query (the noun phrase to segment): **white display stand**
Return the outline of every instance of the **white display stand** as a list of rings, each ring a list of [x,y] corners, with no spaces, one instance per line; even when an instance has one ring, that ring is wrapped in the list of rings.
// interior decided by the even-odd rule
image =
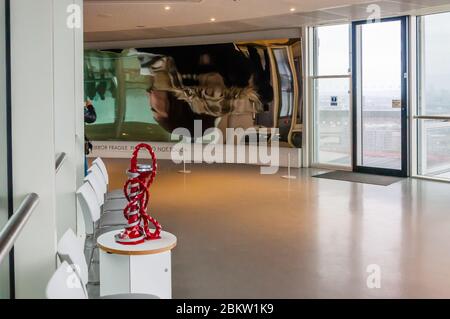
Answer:
[[[183,170],[178,171],[178,173],[183,174],[190,174],[193,172],[190,170],[186,170],[186,163],[184,159],[183,162]]]
[[[171,250],[175,248],[177,243],[177,238],[173,235],[167,232],[161,232],[161,239],[157,240],[147,241],[143,244],[130,246],[116,243],[114,236],[122,231],[113,231],[100,236],[97,241],[100,252],[100,295],[103,296],[128,293],[151,294],[159,297],[162,299],[172,299],[171,258]]]
[[[291,175],[291,156],[292,155],[288,154],[288,175],[282,176],[283,179],[294,180],[298,177]]]

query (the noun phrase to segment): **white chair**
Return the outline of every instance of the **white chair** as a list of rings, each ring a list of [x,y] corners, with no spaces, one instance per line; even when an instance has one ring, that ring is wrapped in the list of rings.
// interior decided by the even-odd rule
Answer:
[[[95,193],[99,206],[103,206],[105,202],[103,189],[104,189],[103,185],[99,182],[98,178],[94,172],[92,171],[88,171],[88,175],[85,177],[84,181],[90,184]]]
[[[92,162],[93,166],[97,166],[99,169],[106,184],[107,188],[109,187],[109,175],[105,164],[101,158],[97,158]],[[113,190],[106,193],[106,197],[105,198],[106,200],[121,199],[125,198],[125,196],[122,189],[115,189],[117,190]]]
[[[88,297],[76,269],[67,262],[65,260],[58,268],[49,281],[46,288],[46,299],[88,299]],[[137,294],[122,294],[120,295],[115,295],[102,297],[101,299],[161,299],[153,295]]]
[[[87,265],[81,241],[78,239],[72,229],[69,229],[62,237],[58,243],[57,248],[57,252],[61,262],[71,266],[73,270],[75,270],[86,296],[88,296],[87,290],[88,280],[88,265]],[[104,298],[109,299],[160,299],[152,295],[140,294],[122,294],[124,295],[109,296]]]
[[[107,192],[107,183],[106,185],[101,172],[98,166],[94,165],[88,170],[88,174],[84,180],[90,183],[97,195],[98,201],[100,205],[103,209],[103,212],[110,212],[121,211],[125,208],[128,203],[128,201],[124,198],[113,199],[105,200]]]
[[[91,266],[94,258],[94,251],[98,248],[96,243],[97,237],[106,232],[126,227],[129,224],[121,212],[105,214],[101,215],[101,211],[96,194],[89,183],[85,182],[79,189],[77,192],[85,226],[86,235],[86,245],[91,251],[89,261],[89,270]]]
[[[106,185],[109,185],[109,175],[105,164],[101,158],[97,158],[92,162],[92,166],[93,165],[97,166],[100,170],[105,181]]]
[[[62,237],[59,241],[57,247],[57,252],[58,256],[62,262],[66,262],[71,265],[76,269],[83,286],[87,286],[89,278],[89,272],[88,267],[85,256],[83,250],[83,245],[81,241],[75,234],[72,229],[69,229]]]
[[[78,189],[77,194],[78,200],[80,205],[85,226],[85,231],[88,236],[92,236],[95,232],[96,227],[96,223],[100,218],[100,207],[98,203],[98,199],[94,191],[89,183],[86,182]]]
[[[97,229],[107,228],[117,226],[127,226],[127,221],[120,210],[117,213],[101,214],[101,210],[96,193],[89,182],[85,182],[80,188],[77,192],[83,215],[85,221],[86,233],[90,235],[95,234]]]
[[[46,290],[46,295],[47,299],[88,299],[87,295],[79,278],[74,268],[70,266],[67,262],[63,262],[53,275],[47,285]]]

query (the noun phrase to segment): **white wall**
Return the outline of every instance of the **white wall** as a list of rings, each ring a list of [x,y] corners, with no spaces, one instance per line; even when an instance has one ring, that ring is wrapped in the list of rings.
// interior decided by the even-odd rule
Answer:
[[[101,157],[102,158],[122,158],[129,159],[136,145],[141,142],[127,142],[119,141],[115,142],[101,141],[93,141],[93,152],[88,156],[91,158]],[[259,160],[255,163],[250,161],[250,151],[254,156],[258,156],[259,150],[254,148],[233,146],[231,149],[234,155],[234,160],[227,160],[226,156],[228,149],[225,148],[225,145],[217,145],[222,148],[222,152],[218,151],[222,158],[215,162],[218,163],[227,163],[231,164],[236,163],[265,166],[267,166]],[[279,153],[279,162],[272,165],[287,168],[290,160],[291,167],[298,168],[302,167],[303,163],[302,153],[302,149],[292,148],[285,148],[281,147],[273,151]],[[172,151],[176,144],[172,143],[154,142],[146,142],[153,147],[158,160],[172,160]],[[185,159],[187,163],[193,162],[197,162],[195,151],[200,150],[201,155],[206,147],[198,144],[196,146],[191,148],[191,155],[186,155]],[[237,162],[237,156],[238,150],[245,154],[245,158],[243,162]],[[211,162],[211,159],[202,158],[199,162]],[[143,152],[143,158],[147,158],[149,153]]]
[[[83,20],[81,22],[81,29],[75,30],[74,42],[75,41],[74,47],[75,55],[74,59],[75,77],[75,105],[77,106],[75,109],[75,152],[76,174],[77,178],[76,183],[78,188],[82,186],[84,179],[85,170],[84,165],[85,156],[84,149],[84,109],[79,106],[84,104],[84,45]],[[85,229],[81,210],[78,205],[77,228],[78,235],[83,236],[85,235]],[[81,12],[83,12],[83,0],[74,0],[74,3],[81,7]],[[84,18],[82,14],[80,18]]]
[[[53,36],[54,44],[54,104],[55,124],[54,128],[55,134],[55,151],[57,154],[65,152],[67,156],[63,165],[56,175],[56,211],[57,233],[59,240],[68,228],[76,229],[76,198],[75,191],[77,182],[75,173],[76,169],[75,146],[75,139],[76,129],[74,120],[75,116],[75,68],[74,57],[75,55],[74,44],[75,33],[73,29],[67,27],[67,16],[66,12],[68,5],[73,4],[73,0],[54,0],[54,31]],[[77,107],[82,108],[82,104]]]
[[[17,298],[44,297],[44,289],[47,281],[55,269],[56,262],[55,177],[55,162],[53,100],[53,33],[52,0],[13,0],[11,4],[12,68],[12,116],[14,205],[16,209],[27,194],[35,192],[40,196],[40,203],[17,242],[15,248],[15,273]]]
[[[74,30],[69,30],[66,23],[67,15],[65,5],[73,1],[57,0],[12,0],[11,5],[12,64],[12,103],[14,198],[14,204],[16,209],[26,195],[35,191],[40,197],[40,203],[20,237],[15,247],[16,298],[45,298],[45,287],[56,266],[57,224],[60,232],[69,227],[76,227],[75,190],[80,179],[76,168],[80,167],[79,142],[76,134],[79,130],[79,122],[75,116],[82,114],[78,109],[83,107],[79,103],[80,86],[74,78],[79,62],[75,63],[75,47],[79,47],[78,41],[82,41],[82,37],[73,35]],[[57,177],[55,171],[55,154],[62,151],[70,156]]]
[[[54,6],[54,94],[55,130],[55,150],[57,154],[66,153],[66,161],[56,176],[56,214],[58,239],[70,228],[77,230],[77,222],[81,222],[77,217],[77,202],[75,193],[78,187],[82,184],[84,176],[84,151],[83,90],[83,37],[82,20],[79,28],[67,28],[67,9],[70,5],[77,4],[82,9],[83,0],[53,0]]]

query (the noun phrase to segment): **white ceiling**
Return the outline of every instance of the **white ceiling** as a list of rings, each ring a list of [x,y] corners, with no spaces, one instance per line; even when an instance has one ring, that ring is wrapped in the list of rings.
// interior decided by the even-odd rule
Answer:
[[[391,16],[422,9],[426,7],[450,4],[450,0],[383,0],[379,1],[367,0],[191,0],[175,0],[171,1],[151,0],[131,0],[127,1],[113,0],[85,0],[85,38],[87,42],[95,42],[133,40],[168,38],[190,36],[264,30],[276,28],[286,28],[308,24],[315,24],[363,19],[368,19],[367,6],[373,3],[380,6],[382,16]],[[170,6],[170,10],[165,10],[165,6]],[[211,22],[211,18],[215,18],[215,22]],[[296,10],[291,12],[291,7]]]
[[[92,3],[88,0],[85,3],[86,9],[85,14],[87,32],[127,30],[132,29],[139,25],[149,28],[155,28],[208,23],[212,17],[216,18],[216,22],[239,21],[239,20],[273,16],[289,13],[290,8],[296,7],[300,11],[312,11],[320,9],[329,8],[345,4],[354,4],[368,2],[368,0],[267,0],[204,0],[198,3],[170,3],[171,9],[167,12],[164,8],[167,4],[133,1],[112,2],[105,0]]]

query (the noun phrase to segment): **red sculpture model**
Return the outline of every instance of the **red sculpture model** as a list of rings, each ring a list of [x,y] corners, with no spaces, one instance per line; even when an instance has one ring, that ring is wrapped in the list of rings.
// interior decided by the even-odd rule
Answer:
[[[153,240],[160,239],[162,227],[156,220],[147,213],[147,209],[150,197],[149,189],[155,178],[157,170],[157,161],[156,156],[151,146],[147,144],[139,144],[135,149],[132,156],[130,168],[127,172],[128,180],[124,186],[124,193],[129,203],[124,210],[124,215],[128,222],[128,227],[120,234],[116,235],[116,242],[125,245],[136,245],[144,243],[147,240]],[[138,157],[139,153],[142,149],[146,149],[150,154],[152,161],[151,165],[138,164]],[[152,233],[149,227],[150,223],[154,225],[155,231]]]

